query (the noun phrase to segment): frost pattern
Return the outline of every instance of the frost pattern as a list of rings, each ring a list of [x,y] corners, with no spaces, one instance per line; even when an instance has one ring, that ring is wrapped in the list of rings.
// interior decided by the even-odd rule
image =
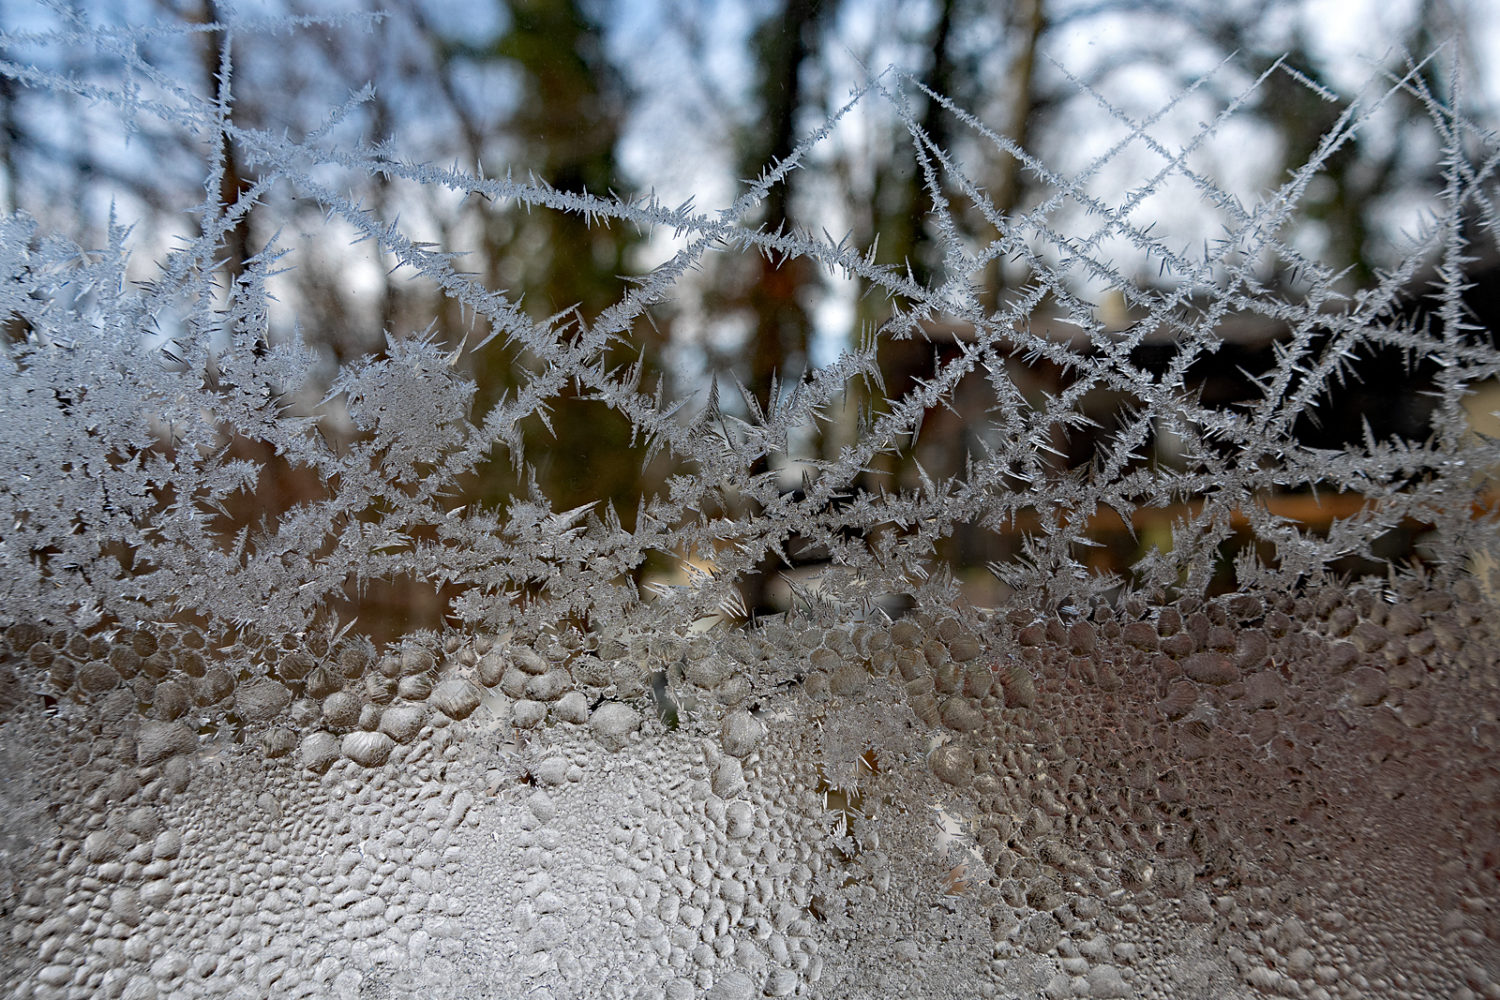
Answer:
[[[1050,196],[1006,218],[910,111],[915,82],[887,72],[720,211],[612,199],[399,160],[388,147],[252,130],[230,117],[227,59],[215,102],[161,79],[122,31],[107,36],[128,77],[113,90],[10,62],[13,79],[105,101],[133,122],[168,122],[218,150],[229,135],[259,178],[238,205],[201,204],[198,231],[139,281],[123,227],[89,251],[18,215],[4,219],[0,554],[3,948],[20,996],[384,995],[389,996],[1489,996],[1498,992],[1496,619],[1480,565],[1495,536],[1485,501],[1497,443],[1470,432],[1465,397],[1498,372],[1495,344],[1465,313],[1466,264],[1493,247],[1495,146],[1413,70],[1389,88],[1418,98],[1444,151],[1433,217],[1395,268],[1356,293],[1284,236],[1318,170],[1380,106],[1351,109],[1286,183],[1245,205],[1151,136],[1153,123],[1111,110],[1127,135],[1079,177],[1060,176],[934,93],[978,144],[1047,180]],[[714,254],[800,259],[861,280],[892,317],[855,349],[760,398],[729,386],[674,387],[618,353]],[[371,176],[679,237],[679,249],[609,309],[539,322],[462,270],[460,260],[343,196],[337,176]],[[312,350],[272,336],[272,292],[287,246],[264,247],[227,286],[220,262],[238,213],[282,187],[313,201],[474,317],[473,344],[390,331],[385,350],[324,377]],[[755,228],[755,208],[863,102],[888,102],[906,124],[933,204],[943,266],[927,284],[844,239]],[[604,501],[560,511],[538,486],[495,507],[465,502],[466,483],[490,462],[527,472],[524,422],[583,399],[621,414],[663,475],[630,519]],[[1428,434],[1318,449],[1298,429],[1373,349],[1395,349],[1432,371]],[[440,592],[450,629],[377,645],[340,616],[340,601],[400,578]],[[1190,374],[1243,317],[1283,329],[1249,399],[1216,404]],[[955,531],[1023,526],[1021,552],[992,566],[1007,595],[1001,608],[965,607],[943,552]],[[1170,534],[1120,581],[1089,570],[1092,523],[1146,509],[1181,511]],[[1199,251],[1171,246],[1137,211],[1149,194],[1181,180],[1226,227]],[[742,624],[740,583],[766,562],[813,548],[822,570],[796,584],[794,612]],[[1329,571],[1408,524],[1427,526],[1422,562],[1355,585]],[[881,343],[964,331],[911,388],[888,393],[875,355]],[[1164,165],[1117,205],[1090,196],[1090,179],[1132,142],[1157,151]],[[515,356],[513,388],[482,413],[463,359],[493,340]],[[976,414],[964,467],[935,478],[923,468],[941,410]],[[1325,531],[1276,514],[1272,498],[1303,491],[1355,500]],[[266,482],[273,467],[312,473],[322,496],[278,507]],[[986,306],[979,279],[1001,258],[1024,262],[1029,279]],[[1086,288],[1107,287],[1140,318],[1121,331],[1100,320]],[[1027,394],[1015,368],[1044,360],[1066,375],[1055,395]],[[1165,281],[1135,282],[1103,249],[1121,239]],[[1099,444],[1085,465],[1056,461],[1058,442],[1091,427]],[[685,566],[682,586],[638,586],[651,558]],[[835,450],[807,444],[850,410],[858,433]],[[888,459],[913,467],[915,484],[886,486],[872,470]],[[1001,236],[986,240],[950,204],[959,196]],[[1202,129],[1196,145],[1222,129],[1265,77]],[[1083,236],[1054,225],[1077,209],[1096,226]],[[1100,394],[1116,399],[1108,427],[1092,416]],[[226,164],[213,158],[205,190],[218,192]],[[1209,589],[1227,557],[1235,588]],[[892,623],[893,596],[917,609]]]

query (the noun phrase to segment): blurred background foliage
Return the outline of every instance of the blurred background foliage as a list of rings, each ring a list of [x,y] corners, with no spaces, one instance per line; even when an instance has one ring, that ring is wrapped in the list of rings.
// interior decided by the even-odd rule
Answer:
[[[293,32],[221,31],[215,0],[104,0],[47,6],[5,0],[0,21],[42,32],[80,14],[94,23],[200,25],[196,34],[164,33],[141,57],[213,95],[229,58],[231,118],[254,128],[387,142],[391,157],[543,181],[559,189],[629,197],[650,190],[671,204],[698,192],[700,208],[718,208],[792,150],[874,72],[892,63],[1061,173],[1077,172],[1115,138],[1089,87],[1146,116],[1207,75],[1181,126],[1183,140],[1278,58],[1345,102],[1374,74],[1406,72],[1409,55],[1450,47],[1422,69],[1435,93],[1448,93],[1452,65],[1486,66],[1481,50],[1496,33],[1494,11],[1456,0],[1356,4],[1250,0],[603,0],[296,0],[236,7],[236,18],[384,14],[365,26],[315,24]],[[283,227],[301,228],[272,331],[291,337],[291,316],[333,371],[339,363],[426,328],[454,347],[480,339],[462,306],[328,224],[318,206],[276,189],[250,200],[257,164],[233,143],[206,151],[190,135],[122,131],[96,106],[0,78],[0,205],[97,244],[110,214],[135,227],[146,249],[169,248],[201,199],[204,154],[225,156],[225,182],[207,195],[242,210],[223,263],[226,282]],[[765,408],[805,373],[876,332],[900,304],[802,260],[722,253],[683,283],[681,300],[656,306],[610,362],[643,365],[643,384],[701,403],[715,381],[726,409],[738,407],[736,380]],[[442,188],[353,175],[328,178],[377,216],[395,221],[539,319],[581,330],[673,249],[661,234],[459,197]],[[945,281],[923,166],[904,124],[879,102],[862,104],[847,128],[819,146],[745,220],[754,226],[843,233],[927,286]],[[1394,100],[1334,156],[1303,203],[1296,241],[1358,286],[1371,280],[1440,183],[1435,151],[1416,137],[1420,105]],[[627,529],[661,478],[626,420],[595,401],[574,397],[530,421],[524,466],[499,456],[455,503],[503,504],[509,496],[542,496],[558,511],[607,499]],[[1253,197],[1309,157],[1343,110],[1290,75],[1272,74],[1204,155],[1203,169]],[[1331,448],[1372,434],[1420,439],[1429,433],[1422,369],[1399,357],[1370,357],[1344,393],[1304,428],[1308,442]],[[920,447],[868,469],[865,489],[898,489],[959,476],[994,398],[979,385],[929,414]],[[1005,216],[1031,209],[1050,189],[1023,161],[984,150],[944,107],[907,87],[913,116],[934,147],[949,150]],[[836,454],[882,406],[962,348],[963,329],[934,327],[927,339],[884,339],[878,353],[887,394],[852,399],[801,445],[807,454]],[[1205,399],[1250,398],[1246,373],[1268,369],[1277,328],[1226,330],[1226,347],[1190,374]],[[545,362],[498,340],[463,356],[478,384],[476,414],[516,387],[518,374]],[[1100,529],[1096,569],[1120,571],[1169,530],[1171,510]],[[980,601],[995,582],[983,567],[1016,552],[1021,524],[1012,538],[959,528],[949,555]],[[1055,471],[1086,469],[1124,399],[1089,399],[1099,425],[1056,440]],[[1045,360],[1015,358],[1010,375],[1033,404],[1066,388],[1068,372]],[[983,302],[996,307],[1028,283],[1028,273],[998,259],[979,283]],[[416,587],[362,598],[414,622],[441,605]],[[320,485],[264,454],[281,505],[317,495]],[[775,583],[789,567],[771,564],[744,588],[749,607],[771,610],[787,600]],[[1161,166],[1142,146],[1135,175],[1101,174],[1100,196],[1112,203]],[[943,193],[976,242],[998,236],[956,189]],[[1483,122],[1492,115],[1492,80],[1468,80],[1465,111]],[[1135,319],[1122,299],[1098,288],[1101,322],[1122,330]],[[1289,515],[1314,523],[1332,509],[1293,497],[1277,499]],[[374,97],[335,121],[328,112],[369,83]],[[1470,309],[1489,326],[1494,311],[1480,282]],[[84,78],[113,72],[106,55],[99,64],[58,67]],[[1392,542],[1394,559],[1413,553],[1420,525]],[[1214,220],[1168,218],[1192,240]],[[1295,289],[1296,275],[1266,274],[1267,285]],[[40,56],[20,49],[0,54],[18,63]],[[798,489],[797,467],[788,464],[785,489]],[[642,577],[675,570],[648,563]],[[1046,302],[1032,321],[1047,329]]]

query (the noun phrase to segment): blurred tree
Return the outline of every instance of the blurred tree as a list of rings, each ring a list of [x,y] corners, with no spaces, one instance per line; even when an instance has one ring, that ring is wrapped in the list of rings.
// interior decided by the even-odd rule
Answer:
[[[762,124],[746,133],[740,160],[743,175],[752,177],[789,157],[800,138],[798,113],[808,101],[811,78],[807,64],[822,52],[818,29],[833,5],[822,0],[786,0],[782,8],[763,21],[752,42],[756,57],[758,98],[762,108]],[[810,323],[805,303],[799,300],[815,280],[802,260],[781,261],[760,255],[755,275],[743,290],[743,302],[754,315],[755,331],[750,348],[748,388],[770,408],[777,402],[769,397],[774,375],[797,377],[796,369],[807,365]],[[762,227],[771,232],[783,231],[794,222],[790,210],[791,190],[787,183],[772,186],[763,204]]]
[[[618,167],[617,148],[629,102],[620,73],[606,60],[601,25],[577,0],[510,0],[503,8],[504,29],[493,41],[477,44],[432,30],[419,5],[409,0],[413,17],[427,34],[444,90],[458,116],[473,165],[501,160],[518,177],[528,173],[562,191],[629,196],[630,186]],[[479,255],[489,288],[509,290],[538,322],[563,314],[561,330],[580,327],[624,295],[632,250],[640,243],[640,233],[591,223],[574,214],[527,211],[481,203],[476,206],[482,241]],[[643,447],[633,445],[630,423],[601,404],[573,397],[550,414],[551,431],[538,416],[527,421],[525,459],[536,471],[536,484],[560,511],[603,496],[613,502],[623,522],[632,526],[642,488]],[[506,156],[486,156],[497,147],[478,114],[459,93],[453,78],[464,68],[501,65],[515,85],[514,104],[504,125]],[[541,363],[497,342],[473,356],[471,363],[479,385],[475,410],[481,413],[518,384],[518,367]],[[526,492],[505,458],[490,463],[476,498],[492,504]],[[645,323],[610,357],[613,365],[661,357],[656,331]],[[449,338],[456,343],[463,337],[458,316],[450,316]],[[642,383],[649,388],[656,370],[648,367]]]
[[[726,361],[766,413],[777,407],[778,386],[789,386],[802,376],[810,362],[809,348],[812,323],[807,296],[818,284],[814,267],[801,256],[782,261],[769,255],[753,255],[749,260],[735,260],[721,284],[708,293],[705,304],[711,312],[746,315],[750,332],[741,358],[717,359],[713,367],[721,369]],[[751,39],[755,70],[754,93],[758,113],[741,134],[737,158],[741,176],[755,178],[789,158],[801,137],[801,111],[814,102],[812,64],[822,54],[822,31],[835,4],[820,0],[783,0],[766,15]],[[767,232],[783,232],[796,223],[791,203],[795,191],[788,179],[769,188],[756,221]],[[776,560],[769,559],[743,583],[745,602],[750,611],[771,609],[767,593]],[[757,473],[769,472],[769,464],[763,457],[752,469]]]
[[[224,239],[225,255],[223,265],[227,281],[231,282],[240,276],[248,260],[257,252],[252,235],[252,215],[254,207],[249,196],[250,185],[241,170],[241,157],[235,142],[226,133],[219,136],[216,156],[220,173],[217,193],[221,209],[228,226]],[[232,65],[233,55],[230,39],[222,29],[214,28],[202,33],[198,39],[204,89],[226,99],[224,113],[230,124],[234,119],[232,100],[228,100],[231,91],[222,71]],[[217,0],[203,0],[197,9],[186,13],[185,20],[190,24],[212,26],[222,23]]]

